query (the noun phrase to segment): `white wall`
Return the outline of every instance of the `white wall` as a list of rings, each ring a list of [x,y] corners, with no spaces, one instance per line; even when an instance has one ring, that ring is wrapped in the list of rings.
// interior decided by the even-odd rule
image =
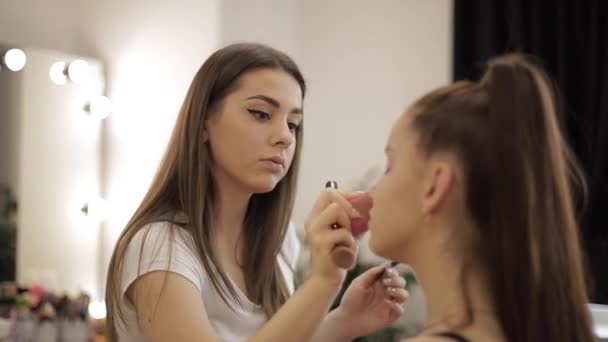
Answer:
[[[255,40],[273,45],[289,53],[300,66],[308,83],[309,91],[305,104],[305,139],[300,184],[293,220],[300,226],[318,193],[328,179],[334,179],[345,187],[362,177],[372,166],[384,167],[383,147],[392,123],[411,101],[431,89],[451,80],[452,20],[452,0],[421,1],[417,0],[387,0],[377,1],[359,0],[255,1],[230,0],[222,2],[222,44],[245,40]]]
[[[300,36],[302,56],[297,60],[307,77],[310,91],[306,104],[306,137],[300,190],[294,216],[296,222],[301,223],[321,187],[331,178],[346,186],[375,165],[384,165],[383,147],[393,122],[411,101],[430,89],[449,82],[451,75],[451,1],[385,0],[381,1],[349,0],[329,1],[306,1],[303,9]]]
[[[83,5],[88,2],[77,0],[1,0],[0,5],[0,42],[8,44],[15,44],[20,46],[52,49],[70,53],[88,55],[89,53],[81,44],[80,39],[79,26],[82,20],[81,14]]]
[[[92,3],[85,8],[83,16],[87,19],[81,29],[86,47],[107,62],[108,95],[114,103],[115,112],[106,122],[102,160],[104,164],[104,193],[110,204],[111,215],[105,225],[106,231],[102,258],[104,274],[116,239],[143,196],[155,172],[174,124],[180,106],[188,86],[196,71],[208,56],[218,47],[219,10],[217,0],[183,0],[170,2],[158,0],[133,0],[127,1],[110,0]]]
[[[294,57],[300,54],[301,43],[298,33],[300,29],[299,23],[302,16],[301,6],[306,1],[300,0],[258,0],[254,1],[238,0],[221,0],[220,5],[220,45],[226,45],[231,43],[247,41],[254,41],[267,44],[286,52]]]

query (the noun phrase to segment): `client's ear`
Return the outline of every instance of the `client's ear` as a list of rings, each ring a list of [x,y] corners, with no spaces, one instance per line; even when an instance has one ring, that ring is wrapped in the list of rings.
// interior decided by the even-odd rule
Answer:
[[[429,175],[425,185],[422,209],[424,214],[431,214],[439,208],[447,197],[453,185],[455,173],[454,166],[450,163],[445,161],[435,160],[436,161],[430,160]]]

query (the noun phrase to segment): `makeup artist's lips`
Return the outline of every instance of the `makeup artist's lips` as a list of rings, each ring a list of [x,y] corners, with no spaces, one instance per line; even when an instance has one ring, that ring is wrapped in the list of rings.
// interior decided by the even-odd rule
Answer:
[[[269,158],[263,159],[261,160],[267,169],[274,173],[279,173],[283,171],[285,166],[285,161],[283,158],[279,157],[271,157],[273,158]]]

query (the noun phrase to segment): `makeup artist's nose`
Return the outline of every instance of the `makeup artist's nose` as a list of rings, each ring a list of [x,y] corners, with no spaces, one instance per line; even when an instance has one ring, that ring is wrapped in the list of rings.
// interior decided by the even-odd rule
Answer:
[[[284,121],[280,121],[282,122],[277,122],[274,128],[273,133],[271,140],[273,145],[283,145],[287,147],[294,143],[295,139],[295,134],[290,128],[289,122]]]

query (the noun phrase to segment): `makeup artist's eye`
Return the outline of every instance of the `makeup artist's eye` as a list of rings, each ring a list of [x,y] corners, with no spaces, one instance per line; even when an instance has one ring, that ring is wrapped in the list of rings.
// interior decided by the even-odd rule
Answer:
[[[248,112],[252,114],[255,117],[260,120],[266,120],[270,119],[270,115],[267,113],[262,111],[250,109],[248,109]]]
[[[289,128],[292,133],[296,133],[299,129],[299,125],[294,123],[288,123]]]

